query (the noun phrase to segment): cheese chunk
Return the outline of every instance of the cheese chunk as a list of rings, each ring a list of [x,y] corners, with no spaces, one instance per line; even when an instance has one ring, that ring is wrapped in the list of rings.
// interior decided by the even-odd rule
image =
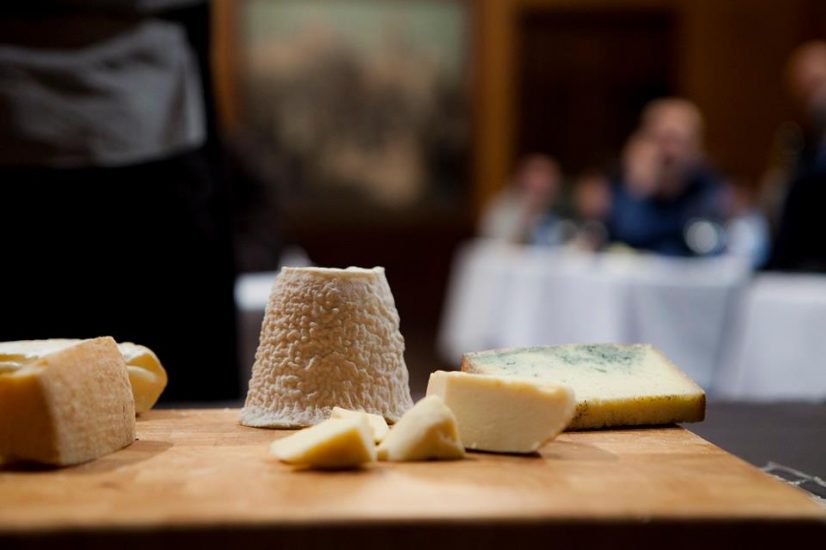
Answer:
[[[631,345],[598,344],[594,345],[569,345],[483,351],[464,355],[461,368],[465,372],[527,377],[543,381],[565,383],[574,390],[577,400],[577,412],[568,429],[585,429],[615,426],[645,425],[700,421],[704,419],[705,395],[701,388],[650,345],[637,344]]]
[[[365,415],[358,415],[353,417],[340,419],[330,419],[314,426],[304,429],[271,444],[270,452],[280,460],[290,464],[322,469],[336,469],[355,468],[376,460],[376,451],[370,426]]]
[[[341,419],[352,418],[363,415],[365,416],[370,426],[373,436],[374,442],[379,443],[385,438],[389,430],[388,424],[382,416],[377,415],[360,411],[355,411],[346,409],[339,407],[334,407],[330,417],[332,419]]]
[[[436,371],[430,375],[427,396],[440,396],[456,418],[460,439],[466,449],[506,453],[532,453],[565,429],[575,411],[575,398],[570,388],[561,384],[545,383],[505,376],[478,375],[459,372]]]
[[[118,344],[118,348],[126,361],[129,378],[135,402],[135,409],[138,414],[147,411],[154,406],[167,384],[167,375],[157,356],[148,348],[128,342]],[[50,339],[7,342],[0,342],[0,373],[16,370],[42,357],[75,345],[82,341],[78,339]]]
[[[43,356],[20,367],[0,374],[0,462],[33,461],[56,465],[71,465],[91,460],[131,444],[135,438],[135,417],[134,404],[125,362],[113,339],[104,337],[79,342]]]
[[[460,459],[464,457],[464,450],[458,435],[456,420],[452,412],[438,396],[427,396],[421,400],[398,421],[378,448],[378,459],[392,461],[416,461],[434,459]]]
[[[240,417],[241,424],[256,427],[300,427],[315,424],[329,418],[333,407],[366,411],[396,422],[412,405],[408,384],[408,372],[403,358],[404,342],[399,330],[399,318],[383,268],[364,269],[292,268],[286,267],[276,277],[265,314],[245,404]]]

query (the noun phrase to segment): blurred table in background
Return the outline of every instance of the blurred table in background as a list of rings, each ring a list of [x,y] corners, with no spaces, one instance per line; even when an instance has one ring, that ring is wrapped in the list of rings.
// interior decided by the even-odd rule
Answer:
[[[721,365],[715,385],[718,395],[729,399],[788,400],[826,400],[826,276],[768,273],[757,276],[743,294],[737,309],[731,332],[731,344]]]
[[[493,348],[592,342],[644,342],[654,344],[708,391],[743,399],[758,398],[813,399],[826,398],[826,330],[826,278],[762,275],[753,280],[749,267],[735,258],[683,259],[627,254],[588,254],[475,240],[461,248],[454,263],[439,339],[439,349],[444,359],[457,366],[463,352]]]

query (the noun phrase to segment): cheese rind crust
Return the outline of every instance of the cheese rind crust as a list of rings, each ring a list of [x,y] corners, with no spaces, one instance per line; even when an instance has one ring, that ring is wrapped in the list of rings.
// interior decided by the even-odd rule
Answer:
[[[168,383],[167,374],[160,361],[153,351],[146,347],[129,342],[124,342],[117,345],[126,362],[137,414],[150,410],[156,403]],[[0,374],[17,370],[34,361],[49,354],[71,347],[83,341],[79,339],[48,339],[5,342],[0,342]]]
[[[645,344],[620,345],[614,344],[593,344],[532,347],[528,348],[491,350],[464,354],[460,370],[473,373],[519,376],[567,384],[574,390],[577,400],[576,414],[567,429],[572,430],[622,426],[649,425],[703,421],[705,413],[705,395],[702,389],[655,348]]]
[[[408,372],[403,358],[404,341],[399,330],[399,317],[383,268],[361,269],[284,268],[276,278],[266,311],[246,400],[240,419],[242,424],[255,427],[290,428],[309,426],[326,420],[335,406],[380,415],[392,422],[398,420],[412,405],[408,384]]]
[[[135,418],[134,403],[125,362],[114,340],[108,337],[83,341],[47,355],[12,372],[0,373],[0,462],[30,461],[63,466],[86,462],[131,444],[135,438]]]

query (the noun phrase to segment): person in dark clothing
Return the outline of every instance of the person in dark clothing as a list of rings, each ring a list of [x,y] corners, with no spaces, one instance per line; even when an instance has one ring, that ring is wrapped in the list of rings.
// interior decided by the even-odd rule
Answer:
[[[194,43],[207,36],[208,5],[190,0],[64,2],[42,0],[32,12],[8,7],[0,25],[0,172],[0,249],[4,257],[0,286],[0,340],[112,336],[119,341],[132,341],[153,348],[170,374],[163,401],[233,400],[239,396],[233,292],[234,272],[228,192],[212,131],[208,89],[203,80],[205,44]]]
[[[772,270],[826,272],[826,226],[824,212],[826,208],[826,42],[816,41],[802,45],[791,57],[789,67],[791,89],[808,116],[807,138],[791,180],[783,206],[778,229],[768,268]]]
[[[721,216],[719,180],[706,164],[702,155],[702,117],[694,105],[682,99],[662,99],[652,103],[645,109],[639,130],[631,137],[624,153],[622,172],[612,185],[612,205],[607,224],[611,241],[623,243],[635,248],[672,256],[689,256],[719,252],[722,242],[715,225]]]

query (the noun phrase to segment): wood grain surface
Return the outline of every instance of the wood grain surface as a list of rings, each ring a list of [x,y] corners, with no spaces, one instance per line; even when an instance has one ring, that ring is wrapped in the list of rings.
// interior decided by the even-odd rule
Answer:
[[[488,529],[492,523],[544,525],[648,525],[654,523],[720,525],[724,524],[805,525],[824,533],[826,510],[803,492],[775,480],[681,427],[565,433],[531,457],[472,453],[460,462],[378,463],[359,471],[337,472],[299,471],[268,458],[268,444],[290,432],[246,428],[237,424],[238,410],[152,410],[138,420],[138,441],[124,450],[83,465],[62,469],[21,468],[0,470],[0,535],[19,542],[26,536],[42,537],[55,532],[113,533],[173,531],[178,534],[207,529],[249,529],[300,532],[301,528],[332,526],[450,525]]]

